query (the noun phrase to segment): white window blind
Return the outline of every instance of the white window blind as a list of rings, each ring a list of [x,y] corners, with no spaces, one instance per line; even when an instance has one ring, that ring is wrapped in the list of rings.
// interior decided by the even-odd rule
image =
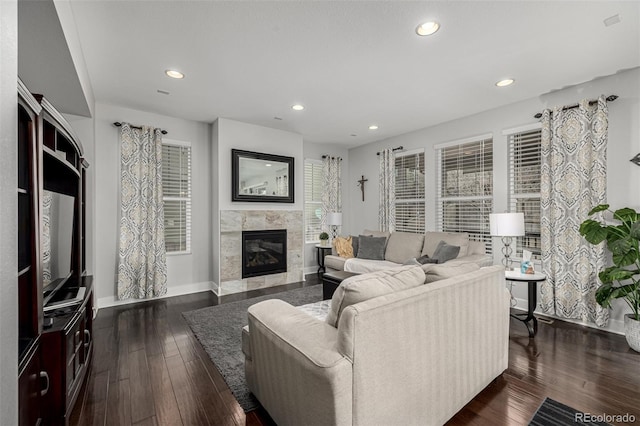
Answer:
[[[449,144],[436,150],[438,167],[437,176],[437,225],[439,230],[446,232],[469,232],[470,239],[484,242],[487,249],[487,253],[491,253],[491,239],[489,225],[489,215],[492,211],[493,193],[493,161],[492,138],[488,137],[476,141],[454,144]]]
[[[191,145],[182,143],[163,142],[162,163],[163,198],[164,202],[165,244],[167,253],[190,252],[191,226]]]
[[[396,204],[395,214],[396,216],[396,231],[420,233],[425,233],[425,162],[424,151],[421,152],[405,153],[396,154],[395,163],[395,182]]]
[[[508,135],[509,151],[509,204],[511,212],[523,212],[525,221],[525,236],[517,238],[516,253],[522,253],[523,249],[531,251],[538,259],[541,253],[540,226],[540,186],[541,164],[541,129],[535,129],[527,131]]]
[[[322,198],[323,184],[323,171],[322,162],[317,160],[305,160],[304,175],[304,186],[305,202],[304,206],[305,222],[305,242],[319,242],[319,235],[322,231],[321,226]]]

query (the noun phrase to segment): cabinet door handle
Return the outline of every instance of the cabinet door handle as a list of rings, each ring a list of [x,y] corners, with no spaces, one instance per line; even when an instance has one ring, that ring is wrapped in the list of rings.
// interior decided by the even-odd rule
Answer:
[[[43,396],[45,396],[48,392],[50,384],[50,380],[47,372],[45,371],[40,371],[40,378],[45,380],[46,385],[45,388],[40,391],[40,395]]]
[[[88,348],[91,342],[91,335],[89,330],[85,329],[84,332],[85,342],[84,344],[85,348]]]

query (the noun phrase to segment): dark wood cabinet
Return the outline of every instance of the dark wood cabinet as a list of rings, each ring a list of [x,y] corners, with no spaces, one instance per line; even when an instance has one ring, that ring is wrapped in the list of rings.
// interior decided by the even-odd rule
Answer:
[[[92,277],[86,276],[85,261],[85,208],[84,204],[86,168],[89,164],[84,160],[82,146],[64,118],[42,95],[31,95],[23,83],[18,81],[18,189],[18,266],[19,356],[19,425],[50,424],[66,424],[89,367],[93,345],[91,337],[93,312]]]
[[[92,332],[92,277],[84,276],[82,284],[86,289],[85,298],[81,305],[56,311],[56,315],[50,328],[45,329],[41,337],[41,345],[42,350],[41,361],[43,370],[48,372],[50,381],[48,394],[41,400],[45,424],[63,424],[67,422],[89,368],[93,349]]]

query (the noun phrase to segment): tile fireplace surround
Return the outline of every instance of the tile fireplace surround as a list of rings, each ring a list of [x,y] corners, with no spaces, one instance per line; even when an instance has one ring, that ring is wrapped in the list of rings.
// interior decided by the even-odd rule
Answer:
[[[220,284],[213,288],[217,295],[222,295],[269,287],[301,281],[304,279],[304,266],[303,215],[303,211],[267,210],[222,210],[220,214]],[[287,272],[242,279],[242,231],[268,230],[271,229],[287,229]]]

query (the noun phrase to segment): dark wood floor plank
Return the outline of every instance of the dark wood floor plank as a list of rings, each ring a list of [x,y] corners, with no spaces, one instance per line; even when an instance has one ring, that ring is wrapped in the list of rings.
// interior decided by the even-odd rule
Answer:
[[[97,426],[106,424],[107,412],[106,413],[107,403],[107,399],[109,388],[109,373],[106,371],[90,376],[87,388],[88,393],[87,398],[82,410],[82,413],[78,421],[78,425],[90,425]]]
[[[154,396],[156,419],[160,425],[177,425],[181,424],[181,420],[179,408],[174,393],[168,370],[166,365],[164,356],[160,355],[155,355],[148,358],[150,378]]]
[[[214,390],[216,389],[212,379],[204,368],[200,359],[196,359],[185,364],[190,380],[194,385],[199,395],[208,418],[211,424],[223,426],[234,426],[235,423],[227,407],[221,400],[219,394]]]
[[[177,401],[183,425],[205,425],[210,424],[203,407],[197,390],[189,378],[183,359],[179,356],[165,358],[175,396]]]
[[[145,395],[142,390],[134,391],[134,380],[141,387],[147,386],[147,395],[152,398],[153,411],[148,409],[149,401],[142,403],[147,409],[135,417],[140,425],[204,425],[209,424],[267,426],[275,425],[265,410],[260,408],[245,415],[217,369],[195,337],[182,316],[182,312],[317,283],[317,277],[311,276],[307,282],[216,298],[210,291],[100,310],[94,324],[94,359],[91,372],[71,416],[70,425],[115,424],[136,424],[124,408],[114,408],[128,398],[130,410],[136,410],[138,394]],[[640,420],[640,374],[633,374],[640,366],[640,355],[629,349],[623,336],[613,334],[556,320],[551,324],[540,323],[538,335],[530,340],[526,329],[520,321],[511,320],[508,370],[481,392],[446,424],[451,425],[507,426],[527,424],[546,396],[580,410],[596,414],[632,414]]]
[[[131,424],[131,396],[130,383],[129,379],[125,379],[110,384],[107,406],[107,413],[106,424],[110,426],[123,426]]]
[[[131,421],[135,423],[152,416],[155,414],[155,406],[148,365],[145,350],[141,349],[129,354],[129,359],[130,377],[129,381],[131,390]]]

